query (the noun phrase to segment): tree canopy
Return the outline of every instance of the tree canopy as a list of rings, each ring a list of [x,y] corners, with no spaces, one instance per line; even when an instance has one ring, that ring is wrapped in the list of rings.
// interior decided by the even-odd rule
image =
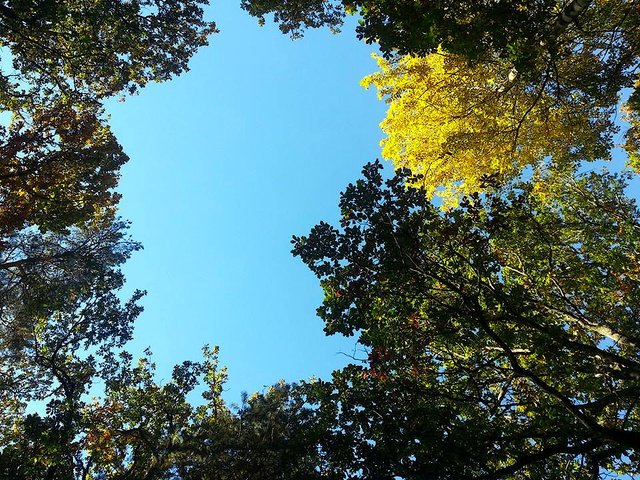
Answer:
[[[638,475],[638,418],[640,332],[638,328],[638,251],[640,215],[634,201],[624,196],[625,177],[593,173],[552,185],[551,196],[542,203],[528,183],[465,198],[461,206],[444,213],[428,200],[423,190],[405,187],[409,172],[403,171],[384,183],[379,164],[369,164],[364,171],[365,178],[349,186],[340,200],[340,229],[321,222],[305,237],[294,237],[294,251],[320,279],[326,296],[318,312],[330,334],[356,335],[368,354],[363,363],[335,373],[332,384],[319,384],[322,409],[332,410],[352,452],[345,466],[369,478],[595,478],[600,470]]]
[[[396,166],[409,168],[416,174],[421,174],[427,195],[431,196],[439,187],[446,186],[445,196],[454,203],[458,197],[455,193],[470,193],[480,190],[488,176],[503,180],[518,176],[526,166],[539,171],[550,164],[559,169],[569,169],[582,161],[609,158],[613,133],[618,129],[611,118],[615,105],[589,95],[578,95],[560,99],[554,90],[543,85],[535,88],[517,79],[510,79],[508,65],[504,62],[483,63],[472,66],[461,56],[439,52],[425,57],[404,57],[393,64],[378,56],[380,71],[365,78],[362,83],[366,87],[373,85],[379,90],[379,96],[389,102],[389,110],[381,126],[387,137],[383,142],[382,156],[393,160]]]
[[[114,192],[120,168],[128,159],[105,122],[101,100],[114,95],[134,92],[150,81],[164,81],[187,70],[190,57],[206,43],[209,34],[215,32],[215,24],[202,20],[205,0],[62,2],[46,1],[7,1],[0,4],[0,42],[3,46],[0,73],[0,111],[7,112],[12,118],[0,127],[0,230],[5,232],[35,225],[43,229],[59,229],[84,222],[115,206],[118,197]]]
[[[47,1],[5,1],[0,3],[0,41],[2,48],[0,111],[4,114],[0,132],[0,374],[0,474],[3,478],[46,479],[88,478],[83,466],[87,450],[83,445],[87,396],[95,384],[106,379],[118,350],[131,338],[134,318],[140,313],[140,290],[123,302],[119,291],[125,282],[120,266],[140,245],[126,237],[126,224],[116,217],[118,171],[128,158],[106,124],[101,101],[116,94],[132,93],[150,81],[164,81],[186,70],[188,60],[215,29],[214,23],[203,21],[202,1],[135,1],[59,2]]]
[[[188,61],[197,49],[207,44],[207,36],[215,31],[215,24],[203,20],[203,7],[207,0],[180,0],[96,1],[92,2],[74,1],[55,2],[50,0],[30,1],[10,1],[3,2],[0,8],[0,36],[14,68],[2,72],[3,80],[20,90],[26,80],[40,92],[82,90],[99,97],[110,96],[125,91],[131,92],[151,81],[164,81],[186,70]]]
[[[114,208],[120,196],[114,192],[119,176],[119,170],[128,158],[106,124],[101,118],[101,109],[96,105],[74,105],[67,102],[57,102],[52,105],[38,105],[30,113],[23,110],[14,113],[14,119],[7,128],[0,127],[0,192],[2,199],[0,210],[0,231],[4,234],[10,234],[28,226],[37,226],[44,230],[57,230],[86,221]]]
[[[555,0],[502,0],[493,2],[454,1],[370,0],[316,0],[308,2],[285,0],[242,0],[242,7],[264,24],[266,15],[272,14],[284,33],[300,36],[306,28],[329,27],[335,30],[342,25],[345,15],[358,13],[360,19],[356,31],[359,38],[369,43],[377,43],[385,56],[408,55],[424,56],[440,49],[472,59],[481,59],[494,54],[502,59],[514,61],[520,67],[533,65],[538,59],[566,52],[564,43],[576,41],[586,46],[601,42],[606,36],[611,41],[610,54],[619,49],[634,49],[638,45],[633,41],[637,32],[637,14],[633,1],[621,0],[573,0],[568,2]]]
[[[128,239],[125,231],[126,225],[117,220],[100,219],[80,227],[74,227],[65,233],[45,233],[29,230],[3,238],[0,297],[0,351],[2,355],[0,366],[0,413],[2,420],[0,463],[4,478],[72,478],[70,474],[79,462],[77,440],[82,408],[89,390],[108,368],[108,359],[131,338],[134,320],[142,309],[137,303],[143,292],[135,292],[129,301],[121,302],[118,292],[125,281],[119,267],[139,245]],[[27,414],[25,409],[35,403],[46,405],[46,412]]]
[[[339,226],[319,222],[307,236],[293,237],[293,251],[320,280],[325,299],[317,311],[327,333],[358,337],[353,362],[326,379],[276,384],[229,406],[223,399],[227,370],[219,365],[219,348],[204,346],[201,360],[180,362],[165,382],[158,381],[151,351],[137,361],[126,350],[144,291],[123,295],[123,264],[141,246],[127,235],[128,224],[117,216],[119,168],[129,159],[107,125],[102,102],[111,96],[131,94],[152,81],[165,81],[186,70],[191,57],[217,29],[202,18],[206,0],[28,1],[0,0],[0,111],[11,116],[0,127],[0,477],[21,480],[279,479],[283,480],[510,479],[588,478],[640,474],[640,210],[627,192],[632,173],[577,172],[583,162],[610,158],[619,125],[614,116],[622,94],[629,127],[625,140],[630,164],[640,171],[640,98],[639,81],[640,11],[636,2],[621,0],[521,1],[241,0],[241,6],[264,23],[271,13],[283,31],[298,37],[304,28],[326,26],[337,32],[347,14],[360,14],[359,38],[380,44],[379,72],[365,78],[389,103],[383,154],[402,168],[386,181],[379,162],[365,166],[362,177],[341,194]],[[442,209],[434,193],[445,195],[448,208]],[[527,166],[534,172],[529,182],[520,175]]]

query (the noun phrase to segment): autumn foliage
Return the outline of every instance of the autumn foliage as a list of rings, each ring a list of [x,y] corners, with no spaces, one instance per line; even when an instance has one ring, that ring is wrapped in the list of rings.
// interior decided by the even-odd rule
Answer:
[[[610,111],[581,97],[560,102],[545,90],[545,86],[531,87],[512,74],[508,63],[499,61],[472,65],[462,56],[439,52],[425,57],[404,57],[393,63],[378,56],[379,72],[366,77],[362,83],[365,87],[374,86],[389,104],[389,110],[381,126],[387,137],[382,142],[382,154],[400,168],[408,168],[423,177],[421,185],[429,197],[441,187],[446,189],[441,194],[450,198],[480,190],[488,177],[496,177],[501,180],[515,178],[526,166],[538,169],[544,165],[546,158],[559,165],[574,164],[581,160],[592,160],[609,157],[610,140],[607,129],[613,128],[607,117]]]
[[[362,80],[390,105],[383,127],[382,156],[393,161],[396,175],[384,175],[381,163],[369,164],[341,196],[339,223],[320,222],[306,235],[292,237],[293,251],[319,279],[325,297],[317,312],[328,333],[356,337],[353,361],[327,379],[278,383],[229,406],[223,397],[227,373],[219,364],[219,348],[203,347],[200,361],[184,361],[161,383],[150,350],[138,361],[126,351],[144,292],[136,289],[125,299],[123,265],[141,246],[127,235],[128,223],[118,217],[120,167],[129,159],[109,128],[103,101],[137,92],[150,82],[164,82],[187,70],[189,61],[217,30],[204,16],[205,0],[67,1],[0,1],[0,112],[5,120],[0,129],[0,479],[23,480],[327,480],[592,479],[640,476],[640,212],[628,189],[640,167],[640,12],[636,0],[415,1],[411,0],[241,0],[240,6],[264,24],[271,13],[282,31],[298,39],[306,28],[341,29],[346,15],[359,14],[357,37],[380,46],[379,70]],[[614,173],[594,169],[594,160],[612,160]],[[612,152],[619,142],[626,152],[628,171]]]

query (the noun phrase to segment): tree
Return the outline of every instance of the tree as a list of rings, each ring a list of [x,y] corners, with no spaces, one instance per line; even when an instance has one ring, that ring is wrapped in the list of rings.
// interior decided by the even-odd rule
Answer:
[[[10,51],[13,68],[2,72],[2,78],[19,89],[25,81],[39,93],[48,93],[54,90],[67,91],[85,91],[100,98],[114,95],[124,91],[132,92],[150,81],[164,81],[186,70],[188,61],[197,49],[207,44],[207,36],[215,31],[215,24],[203,20],[202,5],[207,5],[207,0],[174,0],[102,1],[86,2],[73,0],[62,2],[47,0],[28,1],[6,0],[0,6],[0,37],[4,46]]]
[[[7,386],[27,377],[28,372],[43,385],[43,390],[28,394],[16,387],[25,401],[46,398],[44,387],[57,383],[64,390],[65,377],[84,376],[69,392],[65,391],[63,404],[82,394],[92,374],[94,360],[78,359],[80,344],[90,350],[101,345],[119,345],[130,336],[130,323],[140,309],[133,300],[122,307],[115,293],[125,282],[118,268],[138,245],[125,238],[123,223],[113,218],[119,195],[115,193],[119,169],[128,159],[106,124],[101,103],[106,97],[125,92],[133,93],[149,81],[163,81],[186,70],[188,60],[216,29],[213,23],[202,20],[204,0],[58,2],[46,0],[32,1],[0,1],[0,36],[5,61],[0,68],[0,110],[11,114],[10,122],[0,127],[0,275],[1,349],[14,366],[6,366]],[[50,360],[41,347],[58,353]]]
[[[340,200],[340,229],[320,222],[307,237],[294,237],[294,252],[320,279],[326,296],[318,312],[330,334],[360,335],[358,340],[367,354],[362,363],[335,373],[333,382],[319,382],[315,388],[321,411],[334,420],[334,446],[328,446],[332,460],[358,473],[357,478],[598,478],[600,471],[638,474],[640,367],[638,246],[640,241],[640,214],[634,202],[625,196],[625,176],[593,173],[574,179],[551,179],[547,197],[542,201],[531,184],[521,183],[466,197],[459,207],[443,213],[428,200],[424,191],[404,186],[411,179],[406,169],[384,183],[378,163],[364,167],[365,178],[349,186]]]
[[[83,436],[82,448],[86,452],[85,469],[89,478],[134,479],[184,478],[190,467],[199,460],[193,436],[196,418],[201,419],[212,417],[214,421],[222,421],[231,415],[220,398],[226,376],[225,369],[218,369],[218,349],[204,347],[204,362],[184,362],[174,368],[170,381],[163,385],[157,384],[154,377],[155,367],[149,352],[134,365],[131,356],[125,353],[113,361],[114,367],[107,377],[104,399],[97,399],[85,408],[83,430],[77,432]],[[197,409],[186,399],[198,385],[204,375],[208,388],[205,392],[208,402]]]
[[[164,81],[187,70],[190,57],[206,43],[208,35],[216,31],[214,23],[204,21],[202,7],[207,0],[79,1],[41,1],[0,1],[0,41],[4,47],[4,61],[0,71],[0,110],[10,113],[12,117],[8,125],[0,127],[0,231],[5,233],[35,225],[44,230],[58,229],[80,224],[114,207],[119,198],[113,191],[117,183],[119,167],[128,159],[105,123],[101,101],[116,94],[132,93],[150,81]]]
[[[404,57],[393,63],[378,57],[380,71],[365,78],[362,83],[366,87],[374,85],[389,104],[389,110],[381,126],[387,137],[383,142],[382,156],[393,160],[396,167],[406,167],[423,176],[422,185],[430,197],[442,185],[448,190],[438,192],[455,202],[458,192],[469,193],[480,190],[486,178],[490,176],[503,180],[515,177],[527,166],[539,169],[550,164],[557,168],[570,168],[580,161],[609,158],[613,132],[617,129],[612,119],[615,105],[595,95],[572,95],[559,99],[557,91],[544,85],[534,88],[524,81],[509,78],[509,65],[502,61],[486,62],[472,66],[461,56],[440,52],[424,57]],[[573,64],[560,66],[575,70],[580,66]]]
[[[319,446],[319,439],[327,435],[326,427],[319,420],[315,405],[310,403],[305,388],[281,381],[262,392],[243,397],[240,407],[232,410],[233,414],[200,416],[194,429],[198,462],[193,463],[184,479],[227,480],[249,478],[259,480],[279,479],[284,480],[342,480],[344,476],[341,471],[330,464]]]
[[[98,348],[103,355],[110,347],[119,346],[131,336],[131,323],[141,308],[135,302],[141,293],[122,306],[115,292],[125,283],[118,268],[139,245],[125,238],[123,222],[114,219],[119,194],[115,193],[120,168],[128,159],[107,125],[103,114],[102,99],[122,92],[132,93],[150,81],[163,81],[186,70],[189,59],[216,28],[204,20],[200,0],[63,2],[45,1],[0,1],[0,41],[4,47],[0,78],[0,110],[12,116],[0,129],[0,348],[3,353],[1,389],[3,425],[23,430],[28,446],[48,442],[28,435],[58,435],[59,449],[70,447],[54,430],[62,428],[68,433],[76,419],[80,399],[92,381],[97,359],[88,355]],[[20,416],[26,402],[37,401],[51,398],[51,416]],[[68,458],[59,458],[60,465],[73,465]],[[9,447],[4,458],[13,455]],[[4,438],[3,446],[13,442]]]
[[[49,230],[61,231],[70,226],[79,224],[114,208],[119,198],[113,190],[117,184],[120,168],[128,159],[108,127],[101,118],[101,108],[96,105],[73,105],[66,102],[57,102],[51,106],[37,105],[29,112],[22,110],[14,113],[14,119],[7,128],[0,128],[0,234],[9,235],[29,226],[37,226],[44,231]]]
[[[377,42],[385,56],[404,55],[426,56],[440,49],[472,59],[486,58],[488,53],[505,60],[511,60],[521,67],[535,63],[536,59],[558,53],[564,42],[582,39],[581,43],[588,45],[599,36],[614,34],[616,40],[609,45],[611,54],[618,48],[635,48],[631,40],[636,36],[637,16],[632,2],[624,0],[608,0],[596,2],[585,0],[560,1],[556,0],[503,0],[494,2],[385,0],[315,0],[311,2],[299,2],[288,0],[242,0],[243,8],[264,23],[265,15],[272,14],[283,32],[299,37],[304,29],[328,26],[333,29],[340,27],[346,14],[358,13],[361,18],[356,30],[359,38],[369,43]]]
[[[170,381],[162,385],[155,381],[155,366],[149,353],[134,365],[129,354],[122,354],[119,359],[112,358],[113,370],[107,375],[105,396],[87,405],[83,412],[81,427],[76,433],[80,439],[76,447],[82,452],[82,466],[74,478],[144,479],[178,478],[182,480],[224,479],[342,479],[342,475],[328,473],[317,446],[321,430],[317,426],[315,411],[306,403],[306,398],[298,387],[281,382],[271,387],[265,392],[243,397],[242,405],[236,409],[227,407],[221,398],[227,370],[218,367],[218,348],[205,348],[203,362],[184,362],[174,368]],[[197,387],[204,387],[204,403],[194,407],[187,398]]]
[[[345,13],[340,2],[335,2],[324,0],[313,0],[304,2],[285,0],[241,0],[241,5],[249,14],[258,18],[260,26],[266,23],[265,15],[273,13],[275,22],[279,24],[280,30],[284,33],[290,34],[294,38],[301,38],[303,28],[318,28],[327,25],[332,31],[337,32],[342,24]]]
[[[629,128],[626,133],[625,138],[625,143],[623,146],[629,156],[628,163],[631,168],[636,172],[640,172],[640,80],[636,80],[635,88],[629,99],[623,107],[625,115],[625,119],[629,124]]]
[[[89,388],[108,370],[112,353],[131,338],[134,320],[142,309],[137,303],[143,292],[135,292],[129,301],[122,303],[117,292],[125,282],[119,267],[139,245],[127,239],[123,222],[107,217],[69,230],[65,233],[54,232],[42,233],[31,228],[3,239],[0,268],[0,350],[2,357],[0,364],[0,414],[3,420],[3,428],[0,432],[0,471],[3,478],[28,479],[70,479],[83,460],[77,445],[81,413]],[[25,408],[46,403],[46,409],[27,414]]]

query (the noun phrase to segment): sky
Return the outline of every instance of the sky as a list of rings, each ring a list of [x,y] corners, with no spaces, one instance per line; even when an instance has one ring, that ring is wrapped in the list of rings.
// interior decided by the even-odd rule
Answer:
[[[198,360],[202,344],[220,345],[222,363],[228,367],[229,381],[224,397],[230,402],[238,402],[242,391],[260,391],[279,380],[298,381],[314,376],[324,378],[359,355],[354,338],[326,337],[315,311],[323,299],[319,281],[291,252],[290,236],[306,234],[320,220],[335,222],[338,218],[339,193],[360,175],[362,165],[379,157],[380,124],[387,106],[359,85],[360,79],[377,68],[370,55],[376,49],[355,39],[353,20],[336,36],[325,30],[308,32],[302,40],[293,41],[271,24],[261,27],[234,2],[216,1],[207,11],[207,18],[216,22],[220,31],[192,60],[189,72],[167,83],[151,85],[124,102],[110,102],[107,109],[113,130],[131,159],[123,170],[119,191],[123,196],[120,215],[132,222],[131,235],[145,246],[124,266],[128,290],[139,288],[148,290],[129,351],[139,356],[148,346],[154,354],[160,380],[168,380],[172,366],[184,360]]]

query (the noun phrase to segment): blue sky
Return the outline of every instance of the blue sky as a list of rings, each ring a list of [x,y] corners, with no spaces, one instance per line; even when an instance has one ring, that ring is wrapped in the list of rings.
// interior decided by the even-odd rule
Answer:
[[[123,173],[119,190],[123,195],[120,214],[133,222],[131,233],[146,247],[125,266],[129,287],[149,290],[130,350],[137,356],[148,346],[154,352],[160,378],[167,378],[172,365],[186,359],[197,359],[203,343],[220,345],[222,362],[229,367],[228,401],[237,401],[241,391],[258,391],[280,379],[294,381],[314,376],[327,377],[331,371],[347,363],[356,346],[354,339],[324,337],[322,322],[314,314],[323,296],[317,280],[290,252],[290,235],[306,234],[319,220],[337,221],[339,191],[359,176],[362,165],[379,157],[380,123],[386,106],[358,85],[361,78],[377,68],[370,56],[375,49],[356,40],[351,22],[339,36],[325,30],[311,32],[295,43],[271,25],[262,28],[234,2],[215,2],[207,12],[222,31],[192,60],[190,72],[168,83],[149,86],[137,96],[109,104],[110,123],[131,159]]]

